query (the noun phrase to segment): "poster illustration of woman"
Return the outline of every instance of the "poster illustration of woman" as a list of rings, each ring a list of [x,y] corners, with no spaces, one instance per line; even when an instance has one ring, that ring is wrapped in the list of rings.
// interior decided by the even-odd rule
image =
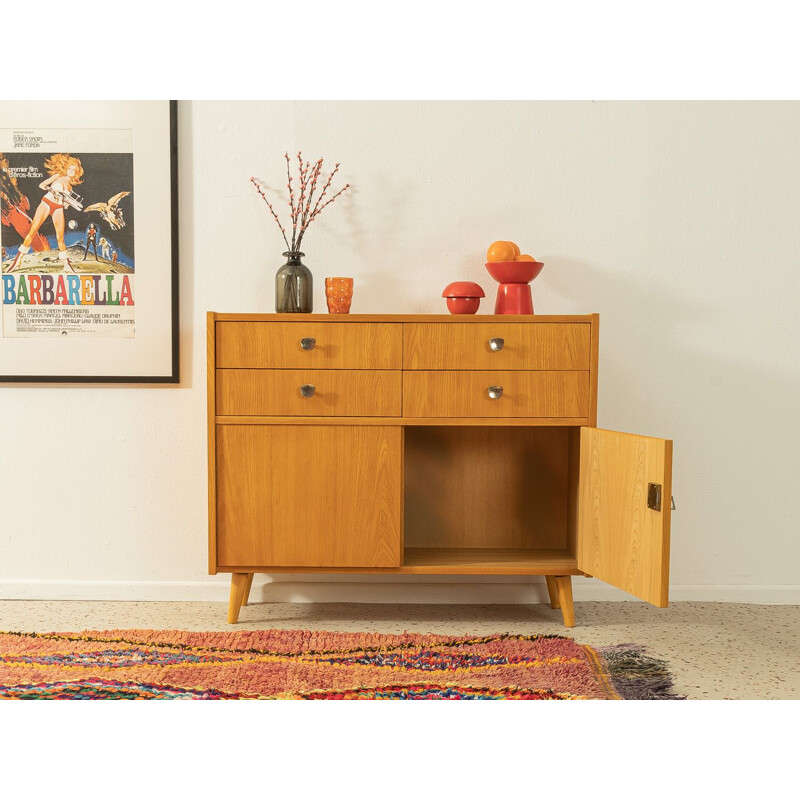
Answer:
[[[21,237],[25,238],[30,230],[32,221],[27,213],[31,207],[27,196],[20,190],[17,179],[10,173],[8,159],[0,152],[0,221],[4,227],[12,227]],[[37,232],[31,240],[32,247],[37,253],[46,250],[49,246],[45,237]]]
[[[67,251],[64,239],[65,225],[64,210],[70,205],[82,211],[80,201],[73,196],[73,188],[81,183],[84,170],[79,158],[63,153],[53,155],[44,162],[44,166],[50,177],[38,185],[45,193],[36,211],[28,233],[21,244],[8,272],[13,272],[20,267],[25,256],[29,251],[34,237],[47,218],[52,217],[58,245],[59,259],[65,272],[74,273]]]
[[[135,270],[135,221],[133,199],[133,161],[130,152],[92,153],[81,151],[51,153],[8,152],[2,153],[7,165],[3,174],[3,193],[10,201],[3,201],[4,219],[2,242],[7,254],[2,263],[3,274],[133,274]],[[14,224],[6,224],[7,215],[14,217]],[[118,260],[112,260],[112,250],[118,250]],[[34,212],[22,213],[33,204]],[[102,247],[101,238],[106,239],[107,249]],[[34,198],[40,198],[37,207]]]

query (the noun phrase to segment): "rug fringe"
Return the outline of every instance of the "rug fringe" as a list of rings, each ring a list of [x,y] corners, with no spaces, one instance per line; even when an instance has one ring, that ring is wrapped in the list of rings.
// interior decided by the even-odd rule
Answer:
[[[619,695],[625,700],[685,700],[687,695],[675,694],[673,679],[666,661],[647,654],[646,648],[631,644],[620,644],[596,649],[605,662],[606,675]]]

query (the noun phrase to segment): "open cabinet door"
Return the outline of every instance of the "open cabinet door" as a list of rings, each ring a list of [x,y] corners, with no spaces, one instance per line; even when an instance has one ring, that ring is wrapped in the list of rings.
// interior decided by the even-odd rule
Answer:
[[[578,569],[657,606],[666,607],[668,603],[672,453],[672,441],[593,428],[582,427],[580,431],[580,456],[576,553]]]

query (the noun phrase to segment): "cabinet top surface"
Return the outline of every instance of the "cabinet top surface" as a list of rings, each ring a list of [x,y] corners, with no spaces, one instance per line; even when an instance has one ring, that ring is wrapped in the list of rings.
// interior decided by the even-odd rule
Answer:
[[[307,321],[343,323],[352,322],[442,323],[589,323],[596,314],[578,315],[467,315],[433,314],[317,314],[237,313],[224,313],[209,311],[208,314],[218,321],[291,322],[302,323]]]

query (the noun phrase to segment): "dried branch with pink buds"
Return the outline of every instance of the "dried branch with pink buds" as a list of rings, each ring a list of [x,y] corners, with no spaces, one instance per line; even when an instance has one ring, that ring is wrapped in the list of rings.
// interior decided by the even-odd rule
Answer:
[[[296,198],[292,184],[291,163],[288,153],[283,154],[286,159],[288,199],[292,228],[291,245],[287,237],[286,232],[262,188],[262,183],[252,176],[250,180],[269,208],[280,229],[287,247],[291,251],[299,250],[303,237],[310,224],[322,211],[325,207],[334,201],[349,188],[351,184],[347,184],[326,200],[333,179],[339,169],[340,164],[336,163],[334,169],[329,175],[319,195],[314,199],[323,165],[323,158],[318,159],[313,165],[309,161],[303,162],[302,153],[297,152],[299,193]]]

